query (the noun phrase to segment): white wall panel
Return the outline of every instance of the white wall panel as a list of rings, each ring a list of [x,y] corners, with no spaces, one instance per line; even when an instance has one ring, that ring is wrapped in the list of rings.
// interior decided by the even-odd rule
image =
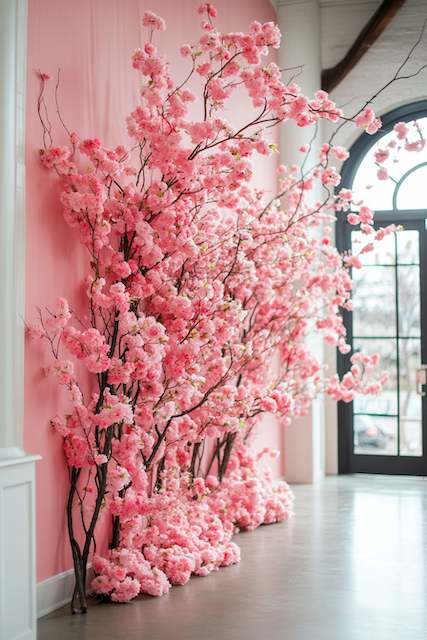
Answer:
[[[35,550],[34,529],[34,469],[36,457],[27,457],[14,460],[0,460],[0,640],[35,640],[36,636]]]

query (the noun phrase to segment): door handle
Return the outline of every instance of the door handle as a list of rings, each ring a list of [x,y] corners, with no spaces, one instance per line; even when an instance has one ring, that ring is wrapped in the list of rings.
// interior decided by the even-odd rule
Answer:
[[[423,386],[427,384],[427,365],[422,365],[417,369],[416,376],[417,394],[421,396],[426,396],[426,392],[423,390]]]

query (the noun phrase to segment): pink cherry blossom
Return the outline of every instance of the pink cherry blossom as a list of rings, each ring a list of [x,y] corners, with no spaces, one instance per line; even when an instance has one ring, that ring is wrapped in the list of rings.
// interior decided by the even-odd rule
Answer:
[[[360,114],[355,117],[354,121],[357,126],[364,129],[368,134],[372,134],[376,133],[381,126],[381,120],[376,117],[375,113],[371,107],[366,107]]]
[[[389,175],[389,174],[386,168],[384,167],[380,167],[377,172],[377,175],[378,179],[383,181],[388,179]]]
[[[397,139],[400,140],[404,140],[407,136],[409,132],[409,128],[407,127],[406,123],[402,122],[398,122],[400,123],[395,124],[393,128],[397,135]]]
[[[151,40],[154,31],[165,31],[164,20],[147,10],[142,24],[150,29],[149,39],[132,55],[131,64],[139,78],[141,93],[126,121],[129,140],[110,149],[96,136],[84,139],[73,133],[66,146],[47,146],[40,153],[41,164],[59,176],[64,219],[74,237],[87,251],[86,275],[82,283],[87,308],[77,316],[63,297],[54,310],[40,311],[39,324],[29,323],[28,336],[43,338],[52,353],[51,373],[69,394],[69,408],[50,422],[62,440],[70,477],[68,520],[77,580],[73,606],[85,609],[85,576],[93,542],[90,526],[104,513],[113,521],[109,549],[98,544],[93,560],[93,593],[122,603],[142,594],[161,597],[173,586],[240,561],[239,549],[231,539],[237,530],[248,530],[292,517],[293,495],[284,481],[274,481],[270,470],[262,470],[261,457],[276,455],[269,450],[253,451],[253,434],[268,411],[283,427],[309,411],[312,400],[323,390],[337,401],[349,402],[358,394],[378,393],[386,381],[376,357],[354,354],[350,370],[342,378],[328,373],[307,340],[313,331],[342,353],[350,352],[341,310],[351,311],[352,270],[362,267],[362,257],[397,227],[373,228],[373,212],[346,189],[337,190],[341,177],[332,160],[345,161],[348,151],[329,140],[322,145],[315,166],[278,165],[276,194],[266,193],[255,182],[253,163],[277,151],[270,129],[284,121],[301,128],[323,121],[351,123],[372,134],[382,125],[370,106],[353,117],[346,117],[324,90],[306,97],[296,83],[284,83],[281,70],[268,56],[281,42],[276,24],[254,21],[246,32],[220,32],[215,25],[216,9],[208,2],[198,9],[204,20],[198,40],[179,49],[189,69],[187,81],[173,79],[168,63]],[[333,222],[341,215],[360,229],[362,238],[352,255],[340,255],[333,242]],[[233,116],[235,99],[246,100],[251,112],[246,122]],[[423,147],[419,138],[406,141],[416,150]],[[386,162],[388,152],[377,152],[377,163]],[[321,200],[312,196],[319,189]]]
[[[143,15],[142,22],[143,25],[150,28],[161,32],[166,30],[166,25],[165,21],[154,13],[150,11],[145,11]]]

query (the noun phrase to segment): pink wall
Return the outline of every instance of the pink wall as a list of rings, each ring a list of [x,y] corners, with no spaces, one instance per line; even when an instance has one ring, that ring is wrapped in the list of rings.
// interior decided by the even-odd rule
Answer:
[[[60,98],[63,116],[69,127],[83,136],[98,136],[108,145],[115,145],[125,140],[124,118],[136,102],[138,86],[136,74],[130,67],[130,54],[142,42],[141,17],[144,10],[153,9],[167,20],[168,28],[161,41],[161,47],[173,61],[172,71],[182,77],[187,67],[177,54],[178,45],[194,41],[199,19],[195,12],[200,0],[54,0],[29,0],[28,47],[27,138],[26,146],[27,166],[27,217],[26,314],[28,319],[34,318],[36,306],[52,306],[59,295],[64,295],[78,309],[86,258],[62,218],[56,180],[39,166],[37,155],[41,142],[41,130],[37,115],[36,104],[39,87],[36,69],[55,75],[57,68],[61,69]],[[63,459],[60,439],[48,427],[49,418],[66,409],[66,398],[41,373],[41,368],[49,363],[49,355],[45,347],[31,342],[26,347],[25,396],[25,444],[27,451],[40,454],[43,458],[37,467],[37,514],[38,580],[42,580],[71,567],[65,524],[65,498],[68,481]],[[217,0],[220,28],[243,31],[254,18],[263,21],[276,19],[270,0]],[[268,189],[274,190],[275,176],[273,164],[264,162],[257,168],[257,181]],[[267,424],[259,440],[264,445],[280,446],[280,436],[274,425]],[[49,99],[48,104],[57,144],[64,138],[56,117],[54,103]],[[280,471],[278,462],[274,471]]]

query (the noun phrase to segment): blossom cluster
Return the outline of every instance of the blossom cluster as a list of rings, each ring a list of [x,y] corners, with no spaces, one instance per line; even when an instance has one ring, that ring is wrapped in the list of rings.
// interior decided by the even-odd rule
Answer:
[[[396,123],[393,128],[394,135],[385,146],[379,144],[374,154],[375,162],[377,166],[377,179],[384,180],[393,179],[390,175],[390,163],[395,163],[399,161],[399,156],[402,151],[413,152],[422,152],[425,147],[426,142],[421,129],[416,120],[409,123],[401,122]]]
[[[199,477],[191,484],[182,480],[177,487],[176,477],[165,478],[163,490],[144,500],[136,491],[128,491],[125,497],[114,499],[110,507],[111,512],[120,516],[122,524],[122,535],[119,547],[110,551],[107,557],[95,556],[93,566],[96,576],[90,585],[95,594],[109,597],[113,601],[127,601],[142,593],[154,596],[165,595],[172,585],[185,585],[192,575],[205,577],[213,571],[240,562],[240,549],[232,540],[233,534],[240,530],[251,530],[261,525],[283,521],[292,515],[293,495],[285,482],[273,482],[269,471],[261,471],[258,456],[240,444],[232,454],[227,478],[220,484],[215,475],[209,475],[205,478]]]

